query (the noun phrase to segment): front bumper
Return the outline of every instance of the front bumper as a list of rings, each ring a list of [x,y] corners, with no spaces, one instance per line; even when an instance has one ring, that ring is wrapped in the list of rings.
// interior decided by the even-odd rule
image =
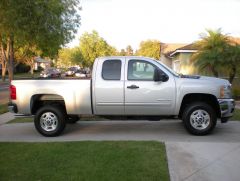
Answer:
[[[226,122],[228,118],[232,117],[233,115],[233,114],[235,107],[235,103],[234,99],[218,99],[219,104],[221,113],[221,116],[222,122]]]

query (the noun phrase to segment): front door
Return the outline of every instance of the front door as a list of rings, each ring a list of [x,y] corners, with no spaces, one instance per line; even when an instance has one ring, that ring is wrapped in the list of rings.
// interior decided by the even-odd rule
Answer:
[[[124,87],[125,91],[125,115],[172,115],[174,111],[175,103],[175,81],[172,75],[163,71],[162,72],[167,74],[169,77],[168,81],[164,82],[156,82],[153,80],[154,74],[155,69],[161,69],[161,65],[160,67],[155,61],[147,59],[128,59],[125,65],[125,83]]]

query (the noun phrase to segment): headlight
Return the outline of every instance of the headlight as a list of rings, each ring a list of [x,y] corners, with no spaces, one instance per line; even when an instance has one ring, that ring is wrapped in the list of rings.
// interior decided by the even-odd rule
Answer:
[[[231,85],[223,85],[225,86],[221,86],[220,91],[220,98],[231,98],[232,96],[231,89]]]

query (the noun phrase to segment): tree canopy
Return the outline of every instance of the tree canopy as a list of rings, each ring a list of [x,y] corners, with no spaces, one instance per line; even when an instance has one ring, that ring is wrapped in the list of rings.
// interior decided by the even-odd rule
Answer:
[[[146,41],[142,41],[140,44],[140,46],[138,50],[137,51],[137,55],[141,56],[145,56],[154,58],[158,60],[160,59],[160,51],[161,45],[160,41],[156,40],[148,40]]]
[[[12,73],[12,67],[14,56],[14,48],[13,50],[14,43],[21,47],[22,45],[26,51],[29,52],[28,47],[30,50],[34,47],[40,51],[41,51],[43,56],[48,56],[52,57],[56,55],[60,47],[65,44],[69,42],[73,37],[77,30],[80,25],[80,17],[78,13],[78,8],[79,0],[50,0],[46,1],[38,0],[0,0],[0,37],[1,57],[5,57],[5,59],[2,58],[2,62],[5,60],[8,64],[9,69],[8,69],[10,76]]]
[[[224,66],[225,72],[229,74],[229,81],[232,83],[233,80],[237,71],[237,66],[240,62],[240,45],[233,43],[232,39],[228,36],[223,34],[222,33],[220,29],[216,30],[207,30],[207,34],[202,34],[201,39],[200,41],[196,42],[196,46],[198,47],[198,52],[194,54],[195,55],[191,58],[195,61],[195,65],[199,67],[201,69],[209,68],[212,72],[214,76],[218,77],[220,71]]]
[[[59,51],[58,56],[57,65],[61,67],[67,67],[77,65],[83,66],[84,64],[84,60],[81,52],[79,48],[80,47],[76,47],[74,48],[64,48],[60,50]]]
[[[101,37],[99,35],[94,29],[91,33],[85,32],[80,38],[80,45],[79,47],[83,56],[84,61],[84,65],[88,66],[92,66],[93,63],[96,58],[100,56],[105,56],[116,55],[116,51],[117,52],[115,48],[111,46]]]

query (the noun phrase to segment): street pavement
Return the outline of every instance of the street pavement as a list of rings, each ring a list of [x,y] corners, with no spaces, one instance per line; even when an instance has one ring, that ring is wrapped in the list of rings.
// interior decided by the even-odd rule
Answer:
[[[227,181],[240,181],[240,156],[240,121],[231,121],[225,124],[218,123],[213,133],[206,136],[194,136],[187,133],[183,127],[181,121],[177,120],[163,120],[161,121],[80,121],[75,124],[69,125],[68,124],[63,134],[58,137],[49,138],[41,136],[35,129],[33,123],[26,123],[4,124],[0,125],[0,142],[49,142],[72,141],[79,141],[92,140],[96,141],[109,140],[153,140],[163,142],[165,142],[171,181]],[[1,121],[3,118],[1,114],[0,119]]]

